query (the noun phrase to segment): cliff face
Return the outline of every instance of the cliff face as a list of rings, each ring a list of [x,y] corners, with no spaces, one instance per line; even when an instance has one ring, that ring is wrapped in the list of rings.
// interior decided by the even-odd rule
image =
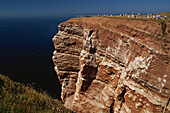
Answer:
[[[169,101],[170,91],[170,45],[169,41],[170,37],[170,33],[169,22],[167,29],[167,36],[162,37],[161,25],[156,22],[133,20],[125,20],[97,17],[92,18],[73,18],[59,25],[59,32],[54,36],[53,40],[55,48],[53,59],[55,65],[55,69],[59,78],[62,88],[61,97],[66,107],[71,109],[76,112],[81,112],[85,113],[92,112],[96,113],[99,112],[121,112],[125,113],[136,112],[170,112],[170,105]]]

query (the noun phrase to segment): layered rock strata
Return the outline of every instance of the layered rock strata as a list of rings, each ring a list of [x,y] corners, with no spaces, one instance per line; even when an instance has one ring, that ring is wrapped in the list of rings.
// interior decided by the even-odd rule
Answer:
[[[61,97],[66,107],[71,109],[76,112],[89,113],[95,113],[99,112],[104,113],[110,112],[111,113],[137,113],[135,112],[145,113],[149,112],[154,113],[170,112],[170,39],[170,24],[167,22],[168,28],[167,26],[166,36],[162,36],[161,25],[157,22],[134,20],[126,20],[110,18],[96,17],[91,18],[73,18],[59,25],[59,32],[54,36],[53,41],[55,48],[53,55],[53,59],[58,77],[62,87]]]

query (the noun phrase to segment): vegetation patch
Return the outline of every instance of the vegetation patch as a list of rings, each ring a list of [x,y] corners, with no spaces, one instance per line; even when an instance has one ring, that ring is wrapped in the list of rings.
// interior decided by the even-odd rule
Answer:
[[[51,98],[47,93],[42,91],[40,92],[38,92],[30,86],[26,86],[20,83],[14,82],[7,77],[3,75],[0,74],[0,113],[72,113],[72,111],[65,108],[62,103],[61,101],[54,99]]]

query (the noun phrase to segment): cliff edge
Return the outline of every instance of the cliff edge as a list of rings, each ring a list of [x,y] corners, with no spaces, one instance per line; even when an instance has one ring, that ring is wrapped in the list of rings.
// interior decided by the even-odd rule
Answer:
[[[55,48],[53,55],[53,60],[58,77],[62,87],[61,97],[66,107],[76,112],[88,113],[91,112],[97,113],[98,112],[130,113],[137,112],[143,113],[150,112],[170,112],[170,23],[167,22],[166,36],[162,34],[161,24],[158,22],[150,21],[117,19],[100,17],[95,17],[91,18],[73,18],[59,25],[59,32],[54,36],[53,41]]]

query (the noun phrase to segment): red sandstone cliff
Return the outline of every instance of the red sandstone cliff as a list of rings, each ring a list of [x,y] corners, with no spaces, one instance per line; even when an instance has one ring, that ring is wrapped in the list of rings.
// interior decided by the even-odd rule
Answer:
[[[62,90],[61,97],[66,107],[71,109],[76,112],[91,113],[103,112],[126,113],[134,113],[138,112],[143,113],[154,112],[152,113],[161,112],[170,112],[170,105],[169,101],[170,95],[170,35],[170,25],[168,22],[167,32],[166,30],[167,36],[162,36],[161,26],[158,22],[148,21],[115,19],[99,17],[95,17],[93,18],[73,18],[59,25],[59,32],[54,36],[53,40],[55,48],[53,59],[58,77],[62,86]]]

